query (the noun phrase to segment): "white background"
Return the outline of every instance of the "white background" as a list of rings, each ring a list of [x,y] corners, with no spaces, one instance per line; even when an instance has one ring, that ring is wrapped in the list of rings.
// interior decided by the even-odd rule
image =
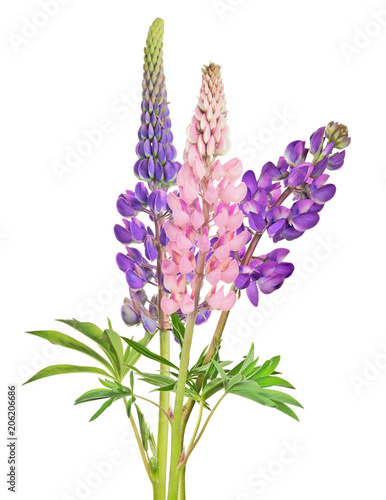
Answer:
[[[43,2],[7,0],[1,3],[1,132],[0,233],[2,337],[2,429],[6,430],[6,389],[8,383],[18,383],[19,474],[18,495],[20,499],[60,500],[120,498],[145,499],[152,497],[123,408],[118,403],[95,422],[87,423],[95,408],[92,404],[73,407],[74,398],[97,385],[96,375],[75,375],[47,379],[21,388],[21,383],[43,366],[59,363],[85,363],[83,356],[54,347],[22,332],[26,330],[57,328],[54,318],[90,319],[104,327],[108,315],[119,332],[129,334],[120,319],[120,306],[127,289],[115,265],[115,253],[121,249],[111,230],[119,218],[115,209],[116,195],[134,185],[133,167],[140,113],[138,95],[142,77],[142,55],[148,27],[156,16],[165,19],[164,60],[175,143],[180,156],[200,85],[201,65],[213,61],[222,65],[233,148],[228,158],[238,155],[246,167],[258,171],[267,160],[276,161],[291,140],[308,138],[313,131],[333,119],[346,123],[352,137],[343,169],[332,174],[338,195],[324,208],[319,226],[288,246],[297,271],[276,294],[264,297],[257,311],[245,299],[236,305],[226,329],[222,358],[241,359],[253,341],[262,360],[281,353],[283,375],[297,387],[296,396],[304,406],[299,424],[280,413],[231,395],[221,406],[189,462],[188,500],[324,499],[329,498],[384,498],[386,353],[384,278],[386,164],[383,153],[385,138],[385,93],[386,3],[374,1],[254,1],[250,0],[141,2],[88,0],[59,2],[52,18],[41,16]],[[64,162],[68,148],[77,148],[87,132],[100,126],[109,128],[102,141],[72,169],[60,177],[52,166]],[[210,340],[213,322],[197,331],[195,353]],[[21,41],[28,20],[40,25]],[[95,468],[107,460],[115,464],[105,467],[105,478]],[[1,453],[4,472],[6,456],[5,435]],[[93,485],[81,495],[80,483]],[[3,472],[1,490],[7,490]],[[273,122],[278,113],[287,117]]]

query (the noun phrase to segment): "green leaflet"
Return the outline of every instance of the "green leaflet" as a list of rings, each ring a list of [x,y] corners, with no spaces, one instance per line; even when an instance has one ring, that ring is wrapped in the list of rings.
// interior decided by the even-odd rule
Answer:
[[[141,438],[143,445],[144,448],[147,453],[148,449],[148,445],[150,437],[150,431],[148,425],[147,425],[143,414],[140,410],[137,404],[135,404],[136,409],[139,423]]]
[[[131,390],[123,386],[121,388],[112,390],[108,389],[95,389],[88,391],[82,395],[75,401],[75,405],[80,404],[86,402],[93,401],[101,399],[105,399],[113,397],[119,399],[131,395]]]
[[[276,356],[268,360],[261,366],[253,372],[251,376],[249,376],[249,379],[253,380],[257,380],[259,378],[264,376],[268,376],[272,374],[278,365],[280,361],[280,356]]]
[[[93,421],[94,420],[100,416],[108,407],[110,407],[115,400],[115,397],[112,397],[106,401],[94,415],[90,418],[89,422]]]
[[[80,322],[75,319],[69,320],[58,319],[57,321],[65,324],[73,328],[86,336],[97,343],[102,346],[107,345],[102,340],[103,331],[99,327],[92,323],[88,322]]]
[[[212,379],[204,388],[202,392],[202,397],[206,400],[210,398],[213,395],[222,389],[223,389],[224,385],[222,379],[215,378],[217,379]]]
[[[265,387],[280,386],[295,389],[295,387],[287,381],[279,377],[275,376],[266,376],[261,378],[257,378],[256,380],[260,386],[260,387],[265,388]]]
[[[130,418],[131,414],[131,409],[132,405],[136,400],[136,399],[133,395],[127,402],[126,406],[126,410],[128,418]]]
[[[176,380],[170,377],[163,375],[147,373],[140,373],[141,376],[140,379],[141,380],[150,384],[150,385],[154,385],[163,388],[161,387],[170,386],[174,386],[177,382]]]
[[[56,345],[68,348],[84,353],[98,361],[102,364],[114,375],[114,370],[107,360],[100,355],[95,351],[88,346],[67,335],[56,331],[49,330],[45,331],[37,331],[25,332],[42,338],[43,338]]]
[[[128,344],[124,354],[124,364],[129,366],[125,366],[124,367],[124,374],[126,375],[130,368],[128,367],[130,366],[134,366],[139,359],[141,355],[139,352],[134,349],[130,349],[132,348]],[[153,337],[150,333],[146,332],[145,333],[144,337],[138,342],[143,346],[147,346]]]
[[[111,329],[106,329],[103,333],[102,340],[106,340],[110,345],[113,353],[116,360],[116,364],[115,365],[118,373],[122,376],[123,374],[123,365],[124,361],[123,359],[124,355],[121,338],[116,332]]]
[[[54,365],[45,368],[41,370],[37,373],[31,378],[22,385],[47,377],[61,374],[76,373],[94,373],[108,377],[112,377],[112,375],[97,367],[82,366],[64,364]]]
[[[299,421],[299,419],[295,412],[285,404],[283,403],[277,403],[277,405],[276,409],[291,417],[298,421]]]
[[[219,363],[218,363],[213,359],[212,361],[222,380],[223,381],[224,389],[227,390],[228,382],[228,377],[224,370]]]
[[[177,313],[173,313],[170,317],[172,322],[173,332],[173,333],[177,339],[180,345],[181,350],[182,348],[185,332],[185,327],[179,317]]]
[[[154,353],[141,344],[133,340],[129,339],[125,337],[122,337],[123,340],[139,353],[144,356],[148,358],[169,366],[177,370],[178,370],[178,367],[171,362],[165,358],[155,353]]]
[[[258,393],[259,385],[255,382],[248,380],[243,380],[240,382],[235,384],[229,389],[229,393],[231,393],[251,400],[263,405],[273,407],[277,407],[276,403],[272,401],[267,397],[263,395]]]
[[[288,404],[302,408],[304,407],[294,398],[288,394],[284,393],[284,392],[268,389],[259,388],[256,392],[261,395],[270,399],[273,401]]]
[[[75,319],[69,320],[64,320],[60,319],[56,320],[67,325],[73,328],[92,340],[97,343],[107,356],[112,364],[115,365],[115,360],[110,347],[109,343],[102,340],[103,332],[99,327],[92,323],[88,322],[80,322]]]

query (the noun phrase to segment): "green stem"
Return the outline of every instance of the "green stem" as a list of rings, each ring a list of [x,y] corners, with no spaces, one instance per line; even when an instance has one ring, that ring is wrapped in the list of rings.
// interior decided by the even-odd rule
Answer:
[[[166,500],[167,467],[168,447],[169,418],[167,413],[170,405],[170,392],[160,391],[159,403],[160,409],[159,414],[157,452],[158,470],[159,492],[158,500]],[[170,336],[168,331],[160,331],[160,355],[169,360],[170,358]],[[170,368],[168,366],[161,363],[160,367],[161,373],[168,376]]]
[[[165,416],[168,420],[170,423],[170,418],[168,413],[159,405],[153,401],[149,399],[142,396],[136,395],[138,394],[133,394],[133,395],[136,399],[140,399],[149,403],[150,403],[160,409],[160,410]]]
[[[226,393],[224,393],[222,397],[218,400],[216,404],[211,411],[208,416],[199,434],[187,451],[184,460],[179,464],[179,468],[185,468],[188,459],[195,447],[196,447],[204,432],[216,409],[217,409],[219,405],[226,395]]]
[[[197,421],[191,440],[189,445],[188,450],[193,446],[198,432],[201,424],[203,413],[204,403],[203,399],[200,404],[199,411],[199,413]]]
[[[186,500],[185,485],[186,468],[183,468],[180,473],[179,489],[178,500]]]
[[[130,420],[136,440],[139,448],[144,465],[149,478],[152,483],[154,489],[156,482],[147,459],[145,450],[143,446],[141,438],[135,422],[134,418],[131,414],[130,416]],[[127,402],[127,397],[123,398],[123,400],[126,408]]]
[[[204,402],[203,400],[200,404],[199,413],[196,425],[189,445],[188,448],[189,449],[193,446],[198,432],[201,424],[203,414]],[[185,485],[186,467],[183,467],[180,473],[179,486],[179,491],[178,500],[186,500]]]
[[[158,477],[158,496],[157,500],[166,500],[167,467],[168,453],[168,444],[169,422],[168,412],[170,403],[170,392],[161,391],[159,398],[159,415],[158,426],[157,449]],[[170,335],[167,329],[167,318],[161,307],[161,302],[163,294],[162,281],[162,263],[165,257],[165,249],[160,243],[161,215],[155,222],[155,242],[158,254],[157,263],[158,299],[159,322],[160,328],[159,334],[160,342],[160,355],[169,361],[170,358]],[[160,373],[167,376],[169,375],[170,367],[162,363],[160,365]]]
[[[168,499],[169,500],[178,500],[179,476],[180,472],[178,466],[181,454],[181,427],[182,411],[185,393],[185,387],[189,363],[189,358],[192,341],[195,322],[197,312],[195,311],[188,315],[187,319],[186,326],[179,370],[179,375],[177,383],[174,411],[174,423],[172,427],[171,438],[171,454]]]

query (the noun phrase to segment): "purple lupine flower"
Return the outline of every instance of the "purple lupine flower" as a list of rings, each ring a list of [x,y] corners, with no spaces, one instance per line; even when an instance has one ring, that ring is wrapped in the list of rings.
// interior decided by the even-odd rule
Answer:
[[[265,294],[271,293],[281,287],[285,279],[289,277],[293,272],[294,268],[293,264],[286,262],[282,262],[289,252],[287,249],[279,248],[268,254],[253,259],[248,266],[240,266],[240,273],[235,281],[235,287],[240,290],[246,289],[247,295],[251,303],[257,307],[259,300],[259,290]]]
[[[148,205],[152,212],[156,214],[158,214],[164,212],[168,209],[167,199],[167,195],[164,191],[160,190],[156,190],[151,192],[150,196],[148,198]]]
[[[330,176],[326,174],[323,174],[313,180],[311,184],[309,189],[310,197],[315,203],[324,205],[328,201],[332,199],[336,192],[336,188],[334,184],[326,184],[326,183]]]
[[[167,96],[163,66],[163,43],[164,23],[162,19],[155,19],[149,30],[145,48],[142,98],[141,111],[141,125],[138,131],[138,137],[139,141],[136,147],[138,159],[134,166],[135,175],[144,181],[148,182],[153,190],[158,186],[168,186],[174,183],[177,173],[181,165],[175,161],[176,155],[176,150],[172,143],[174,138],[171,129],[171,123],[167,101]]]
[[[311,175],[314,167],[312,163],[303,162],[293,168],[292,168],[289,174],[288,179],[286,179],[286,184],[291,187],[297,187],[305,183]]]
[[[130,291],[130,295],[131,299],[126,298],[121,308],[121,315],[123,320],[127,326],[135,326],[141,323],[148,332],[154,334],[158,327],[156,320],[145,307],[147,300],[146,294],[141,290],[138,292]]]
[[[299,237],[307,230],[315,226],[319,220],[318,212],[321,208],[317,206],[312,199],[302,199],[294,203],[290,209],[283,206],[276,206],[269,210],[267,214],[268,230],[268,235],[272,238],[275,243],[284,239],[290,241]]]
[[[284,153],[284,157],[288,164],[295,166],[299,164],[304,162],[307,156],[308,150],[304,147],[306,142],[302,141],[292,141],[287,147]]]
[[[314,155],[315,155],[320,152],[321,149],[323,144],[325,129],[325,127],[321,127],[311,135],[310,140],[310,152]]]
[[[332,171],[340,169],[343,165],[345,157],[345,150],[342,151],[334,154],[329,157],[328,160],[327,168]]]

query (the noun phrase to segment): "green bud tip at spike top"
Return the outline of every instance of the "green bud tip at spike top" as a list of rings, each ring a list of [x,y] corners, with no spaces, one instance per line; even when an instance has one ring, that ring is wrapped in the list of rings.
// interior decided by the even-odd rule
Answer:
[[[141,180],[148,182],[151,189],[164,189],[175,183],[177,173],[181,165],[175,161],[176,155],[176,150],[172,143],[173,139],[169,114],[163,64],[163,43],[164,23],[162,19],[157,18],[150,27],[148,34],[144,51],[143,81],[142,85],[141,126],[138,132],[139,141],[136,148],[136,152],[139,158],[134,166],[135,175]]]

